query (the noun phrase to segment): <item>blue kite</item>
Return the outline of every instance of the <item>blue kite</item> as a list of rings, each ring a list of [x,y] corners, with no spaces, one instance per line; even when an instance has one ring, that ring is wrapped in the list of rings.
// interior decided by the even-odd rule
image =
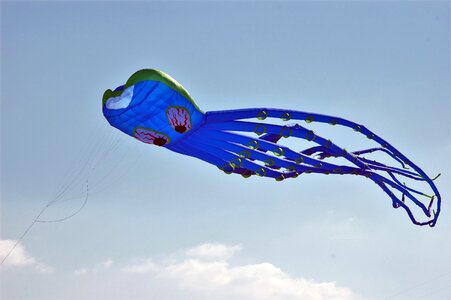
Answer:
[[[273,178],[278,181],[309,173],[332,174],[350,174],[363,176],[372,180],[390,197],[394,208],[402,207],[414,224],[434,226],[440,213],[441,197],[433,181],[441,174],[432,179],[422,170],[386,141],[362,125],[337,117],[299,111],[267,108],[257,108],[202,112],[182,85],[168,75],[158,70],[146,69],[136,72],[122,85],[113,90],[107,89],[103,96],[103,113],[110,125],[142,142],[159,146],[178,153],[194,157],[216,166],[227,174],[235,173],[247,178],[253,175]],[[348,127],[379,144],[379,147],[351,152],[327,139],[300,125],[300,120],[308,123],[317,122]],[[293,137],[312,142],[315,146],[302,150],[294,150],[280,142]],[[383,152],[399,163],[401,167],[389,166],[363,156],[374,152]],[[430,195],[409,187],[399,179],[400,177],[427,183],[434,193]],[[410,206],[413,202],[427,220],[418,221]],[[350,165],[341,165],[327,162],[327,158],[342,158],[348,161]],[[265,119],[283,122],[295,121],[298,123],[281,125],[263,122]]]

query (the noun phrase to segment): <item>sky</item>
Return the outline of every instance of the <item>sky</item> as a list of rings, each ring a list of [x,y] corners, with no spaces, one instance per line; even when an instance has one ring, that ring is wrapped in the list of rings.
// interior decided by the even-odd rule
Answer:
[[[61,222],[35,223],[1,267],[1,299],[210,299],[278,299],[283,300],[306,299],[451,299],[451,203],[450,176],[451,170],[450,35],[450,3],[446,1],[416,1],[164,2],[1,1],[1,208],[0,258],[4,257],[44,207],[52,203],[39,219],[50,221],[71,217]],[[104,90],[123,84],[134,71],[145,68],[157,68],[171,75],[187,89],[203,111],[255,107],[285,108],[339,116],[361,123],[382,136],[430,175],[443,174],[435,181],[443,199],[441,215],[435,228],[414,226],[403,210],[394,210],[387,195],[368,179],[351,176],[304,175],[281,183],[270,179],[227,175],[199,160],[141,143],[111,127],[102,116],[101,100]],[[359,140],[354,132],[341,140],[345,148],[357,150]],[[328,139],[342,132],[327,129]]]

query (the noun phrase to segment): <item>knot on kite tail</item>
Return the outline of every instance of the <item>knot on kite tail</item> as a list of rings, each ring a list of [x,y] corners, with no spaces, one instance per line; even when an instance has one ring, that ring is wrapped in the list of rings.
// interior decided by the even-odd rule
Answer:
[[[436,224],[441,208],[441,196],[434,182],[441,174],[440,173],[432,179],[427,176],[424,171],[409,160],[395,149],[389,149],[379,147],[356,151],[350,153],[362,166],[358,166],[362,171],[357,173],[371,179],[391,198],[393,207],[396,208],[402,207],[407,213],[412,222],[417,225],[428,225],[432,227]],[[322,146],[317,146],[303,151],[302,153],[308,155],[316,154],[319,159],[342,156],[342,154],[337,154]],[[370,160],[365,156],[376,151],[385,155],[384,163],[376,160]],[[393,163],[399,166],[393,166]]]
[[[393,207],[396,208],[402,207],[407,213],[412,222],[417,225],[428,225],[434,227],[440,212],[441,201],[441,197],[436,187],[434,181],[442,174],[439,174],[431,179],[418,167],[397,151],[390,150],[380,147],[351,152],[351,160],[358,168],[351,172],[351,174],[360,175],[370,178],[391,198]],[[321,160],[328,158],[344,157],[345,153],[337,153],[324,146],[315,146],[300,152],[305,155],[315,156]],[[368,159],[367,155],[377,152],[384,154],[381,158],[384,162]]]
[[[392,200],[392,207],[397,208],[402,207],[407,213],[409,217],[414,224],[422,226],[424,225],[435,226],[438,217],[440,213],[441,205],[441,197],[432,179],[426,176],[414,176],[408,173],[404,174],[400,172],[394,172],[391,170],[386,170],[383,172],[379,169],[369,171],[369,178],[373,180]],[[423,192],[424,188],[432,189],[432,194]],[[416,187],[421,185],[421,190]]]

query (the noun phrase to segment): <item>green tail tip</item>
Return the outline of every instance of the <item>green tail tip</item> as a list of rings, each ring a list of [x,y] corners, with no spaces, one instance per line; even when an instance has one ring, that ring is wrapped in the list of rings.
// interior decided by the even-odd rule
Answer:
[[[432,180],[433,181],[435,181],[439,176],[440,178],[441,174],[440,172],[439,174],[435,176]]]

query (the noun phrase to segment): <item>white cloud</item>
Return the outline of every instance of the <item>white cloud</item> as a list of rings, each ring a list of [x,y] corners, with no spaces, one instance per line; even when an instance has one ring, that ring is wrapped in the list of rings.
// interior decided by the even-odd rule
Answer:
[[[226,261],[205,261],[197,259],[187,259],[182,262],[166,266],[157,272],[159,276],[172,279],[183,291],[193,293],[197,296],[208,294],[211,299],[253,299],[257,300],[276,299],[286,300],[305,299],[313,300],[328,299],[340,300],[358,299],[350,289],[338,286],[333,282],[319,282],[291,276],[270,263],[264,263],[235,266],[230,266]]]
[[[83,267],[78,269],[73,272],[73,275],[77,276],[81,276],[89,274],[95,274],[100,271],[104,271],[109,269],[112,267],[113,263],[114,262],[110,259],[90,267]]]
[[[227,259],[234,255],[234,254],[242,249],[241,245],[228,246],[223,244],[215,243],[205,243],[190,249],[186,251],[186,255],[194,257],[204,258],[223,259]]]
[[[133,260],[127,264],[121,264],[109,259],[90,266],[83,266],[71,273],[79,280],[75,288],[73,284],[74,277],[68,279],[63,276],[58,278],[65,281],[64,293],[73,295],[72,299],[96,299],[100,298],[117,299],[142,299],[155,297],[162,300],[174,299],[183,300],[230,300],[354,300],[361,299],[351,289],[339,285],[334,282],[321,282],[286,273],[280,268],[269,262],[232,264],[231,258],[242,250],[242,245],[228,245],[216,243],[205,243],[198,246],[185,250],[175,252],[161,259],[149,259]],[[52,269],[37,262],[35,258],[27,253],[22,245],[18,245],[8,265],[19,267],[30,267],[40,272],[51,272]],[[5,255],[15,241],[6,240],[0,242],[0,254]]]
[[[16,246],[17,240],[0,240],[0,258],[4,259],[13,248],[13,251],[9,255],[4,262],[2,266],[11,268],[14,267],[32,267],[40,272],[45,273],[53,272],[52,268],[43,264],[37,262],[37,260],[26,251],[24,246],[19,243]]]
[[[54,272],[54,269],[46,265],[42,264],[37,264],[35,267],[35,269],[42,273],[50,273]]]
[[[87,268],[81,268],[76,270],[72,273],[76,276],[79,276],[84,275],[89,273],[87,272],[89,272]]]
[[[35,258],[31,256],[26,252],[24,247],[19,243],[4,262],[4,266],[15,266],[20,267],[32,265],[36,263]],[[3,259],[9,253],[16,243],[16,240],[0,240],[0,255]]]
[[[148,259],[140,262],[125,266],[120,270],[127,273],[146,273],[153,272],[158,270],[157,266],[154,264],[152,260]]]
[[[317,282],[313,280],[293,276],[284,272],[279,268],[270,263],[266,262],[256,264],[232,265],[227,260],[243,248],[239,245],[231,246],[220,244],[206,243],[190,249],[184,252],[184,256],[175,261],[169,262],[159,262],[149,259],[134,263],[121,268],[122,273],[134,273],[142,276],[152,282],[158,281],[160,286],[170,287],[170,293],[177,293],[177,299],[199,299],[220,300],[224,299],[247,300],[298,300],[302,299],[311,300],[351,300],[360,299],[348,288],[339,286],[334,282]]]
[[[107,260],[102,263],[102,264],[105,269],[107,269],[111,268],[112,264],[113,266],[113,261],[110,259]]]

